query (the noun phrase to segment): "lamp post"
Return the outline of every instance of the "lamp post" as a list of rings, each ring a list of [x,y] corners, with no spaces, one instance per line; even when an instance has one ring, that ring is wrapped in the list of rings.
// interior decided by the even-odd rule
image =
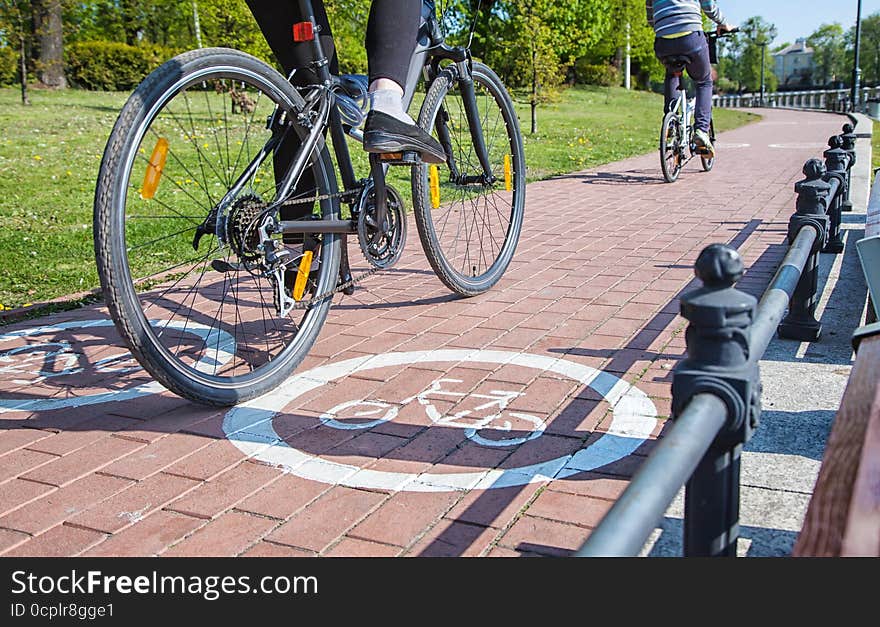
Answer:
[[[760,96],[759,103],[762,108],[764,105],[765,81],[765,54],[767,42],[762,40],[760,44],[762,52],[761,55],[761,77]]]
[[[775,33],[771,35],[767,33],[762,32],[757,23],[752,23],[747,32],[751,40],[757,45],[761,47],[761,61],[760,84],[760,91],[759,106],[764,107],[765,80],[765,57],[766,47],[772,37],[775,37]]]
[[[857,5],[857,14],[855,34],[855,41],[854,62],[851,99],[854,110],[860,110],[860,80],[861,76],[860,61],[860,47],[861,25],[861,13],[862,1],[858,0]]]

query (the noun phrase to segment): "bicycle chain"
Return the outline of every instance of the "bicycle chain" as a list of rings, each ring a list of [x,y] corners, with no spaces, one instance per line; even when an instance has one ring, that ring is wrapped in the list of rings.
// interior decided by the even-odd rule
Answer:
[[[296,302],[290,310],[303,310],[308,309],[323,301],[333,297],[337,293],[354,286],[377,273],[381,272],[383,268],[374,267],[369,270],[362,273],[345,282],[339,284],[334,288],[323,293],[313,297],[308,300]],[[310,198],[289,200],[281,203],[279,206],[291,206],[303,204],[311,204],[337,198],[341,200],[349,196],[355,195],[355,190],[348,190],[331,194],[318,195]]]

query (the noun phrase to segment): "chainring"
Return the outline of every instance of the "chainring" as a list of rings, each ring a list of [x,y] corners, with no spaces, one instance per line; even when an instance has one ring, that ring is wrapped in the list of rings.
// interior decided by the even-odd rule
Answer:
[[[386,269],[392,267],[400,258],[405,246],[407,234],[407,222],[402,199],[399,193],[390,185],[386,185],[387,203],[390,224],[388,230],[384,233],[379,230],[376,216],[375,193],[372,182],[364,189],[359,202],[358,229],[358,239],[362,253],[366,259],[375,269]]]

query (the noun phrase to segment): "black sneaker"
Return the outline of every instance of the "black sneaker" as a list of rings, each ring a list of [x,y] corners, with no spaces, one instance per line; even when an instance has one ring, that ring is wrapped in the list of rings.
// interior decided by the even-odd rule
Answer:
[[[368,114],[364,128],[364,148],[368,153],[393,154],[409,152],[416,152],[420,154],[423,162],[428,163],[444,163],[447,159],[441,144],[418,126],[407,124],[394,117],[379,111],[371,110]]]

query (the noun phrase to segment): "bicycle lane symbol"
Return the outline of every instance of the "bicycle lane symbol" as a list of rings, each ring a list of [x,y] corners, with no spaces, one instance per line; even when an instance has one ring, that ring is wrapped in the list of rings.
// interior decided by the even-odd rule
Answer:
[[[67,322],[30,328],[0,335],[0,376],[5,375],[16,385],[34,385],[61,377],[83,374],[87,367],[96,373],[121,375],[142,369],[128,352],[121,352],[90,363],[82,352],[76,349],[76,340],[57,339],[67,332],[115,326],[111,319],[93,319]],[[34,412],[86,406],[108,402],[118,402],[159,393],[165,389],[160,383],[154,381],[127,388],[64,398],[0,398],[0,413],[19,411]],[[196,365],[198,369],[213,368],[229,361],[236,350],[232,336],[221,330],[212,330],[204,325],[171,321],[151,320],[151,325],[188,331],[201,338],[209,348]],[[53,336],[50,340],[34,342],[3,351],[3,346],[23,338],[39,340],[42,336]]]
[[[435,425],[463,429],[467,438],[483,446],[494,447],[506,447],[515,446],[537,438],[543,434],[546,425],[539,417],[521,412],[512,411],[505,413],[510,402],[525,394],[521,392],[502,390],[490,390],[488,394],[459,392],[444,386],[464,383],[460,379],[442,378],[437,380],[417,395],[404,399],[397,404],[380,399],[353,400],[340,403],[320,416],[321,423],[329,427],[342,430],[366,430],[397,418],[399,407],[416,401],[424,408],[426,417]],[[433,401],[437,399],[446,400],[471,398],[479,403],[471,409],[462,409],[450,415],[444,415]],[[379,414],[383,409],[386,413],[380,418],[364,421],[360,421]],[[519,433],[524,431],[529,435],[519,437],[506,435],[514,432]],[[496,437],[485,437],[480,431],[490,432]],[[354,412],[348,411],[358,407],[371,407]],[[347,418],[343,418],[347,414],[352,414]]]
[[[609,373],[559,358],[501,351],[475,350],[435,350],[362,357],[320,367],[292,377],[271,393],[233,408],[225,415],[223,427],[228,439],[248,457],[278,467],[295,476],[328,484],[381,490],[427,492],[512,487],[545,480],[568,477],[604,466],[632,454],[649,438],[657,423],[657,409],[643,392]],[[273,420],[290,402],[312,390],[359,371],[427,362],[475,362],[519,365],[568,377],[599,392],[613,408],[613,419],[606,433],[590,444],[571,454],[525,466],[458,473],[411,473],[378,471],[337,462],[291,447],[274,431]],[[440,398],[463,398],[466,394],[450,388],[458,379],[437,379],[427,389],[399,404],[417,401],[422,406],[433,424],[463,428],[467,437],[483,445],[512,447],[540,437],[546,425],[537,417],[520,412],[505,412],[510,403],[519,393],[500,390],[474,396],[478,406],[446,416],[433,405]],[[323,425],[341,429],[366,429],[394,419],[398,413],[398,405],[381,399],[354,400],[337,405],[320,417]],[[511,418],[518,421],[518,429],[512,429]],[[515,431],[518,436],[505,439],[504,435]]]

